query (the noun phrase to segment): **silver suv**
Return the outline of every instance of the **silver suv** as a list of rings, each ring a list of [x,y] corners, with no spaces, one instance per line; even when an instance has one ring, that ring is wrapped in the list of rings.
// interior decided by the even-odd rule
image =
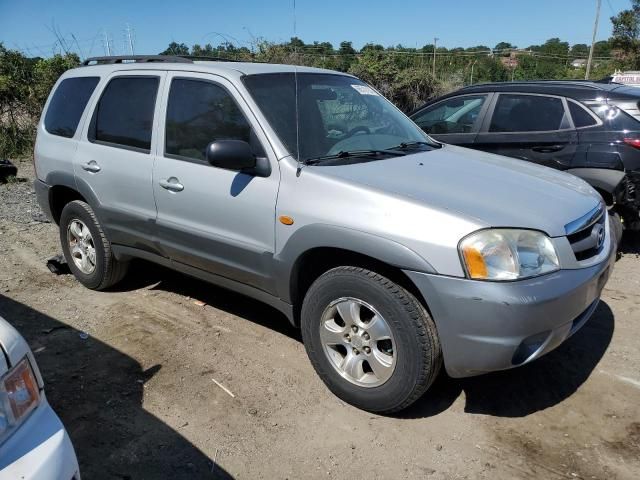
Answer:
[[[60,226],[60,242],[75,277],[89,289],[104,290],[123,278],[131,258],[149,260],[255,298],[275,307],[300,329],[308,355],[319,376],[337,396],[368,411],[387,413],[403,409],[420,397],[434,381],[442,364],[451,377],[464,377],[526,364],[558,346],[580,328],[595,310],[615,259],[615,243],[601,197],[584,180],[541,166],[435,142],[375,90],[353,76],[325,70],[279,65],[186,60],[178,57],[102,57],[64,74],[53,89],[39,124],[35,151],[36,189],[41,208]]]

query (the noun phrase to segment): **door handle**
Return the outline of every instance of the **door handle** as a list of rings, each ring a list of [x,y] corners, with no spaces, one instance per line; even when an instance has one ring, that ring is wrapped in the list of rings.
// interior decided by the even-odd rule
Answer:
[[[564,148],[564,145],[546,145],[548,146],[544,146],[532,147],[532,150],[536,152],[545,153],[550,153],[560,151]]]
[[[184,187],[179,181],[176,177],[170,177],[169,179],[165,180],[161,180],[159,181],[159,185],[163,188],[170,191],[177,192],[184,190]]]
[[[94,159],[82,165],[82,169],[91,173],[98,173],[101,169],[101,168]]]

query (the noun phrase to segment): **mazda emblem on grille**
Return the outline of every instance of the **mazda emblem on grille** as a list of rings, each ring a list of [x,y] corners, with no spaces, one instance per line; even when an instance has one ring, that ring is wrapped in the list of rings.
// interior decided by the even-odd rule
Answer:
[[[596,248],[599,249],[601,248],[604,242],[605,236],[605,229],[602,225],[598,224],[596,224],[593,229],[592,234],[593,236],[596,241]]]

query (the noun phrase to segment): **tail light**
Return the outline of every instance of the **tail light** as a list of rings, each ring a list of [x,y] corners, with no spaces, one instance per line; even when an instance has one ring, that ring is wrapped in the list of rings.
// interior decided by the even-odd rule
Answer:
[[[640,149],[640,138],[624,138],[624,143],[637,149]]]

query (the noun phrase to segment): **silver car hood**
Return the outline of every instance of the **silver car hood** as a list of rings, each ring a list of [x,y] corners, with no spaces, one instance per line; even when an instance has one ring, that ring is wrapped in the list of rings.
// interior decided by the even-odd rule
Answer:
[[[445,144],[441,149],[413,154],[402,157],[347,165],[318,167],[318,171],[379,190],[406,197],[443,210],[453,211],[492,227],[508,227],[540,229],[552,237],[565,235],[565,225],[589,212],[601,202],[600,195],[584,181],[572,175],[528,162]]]

